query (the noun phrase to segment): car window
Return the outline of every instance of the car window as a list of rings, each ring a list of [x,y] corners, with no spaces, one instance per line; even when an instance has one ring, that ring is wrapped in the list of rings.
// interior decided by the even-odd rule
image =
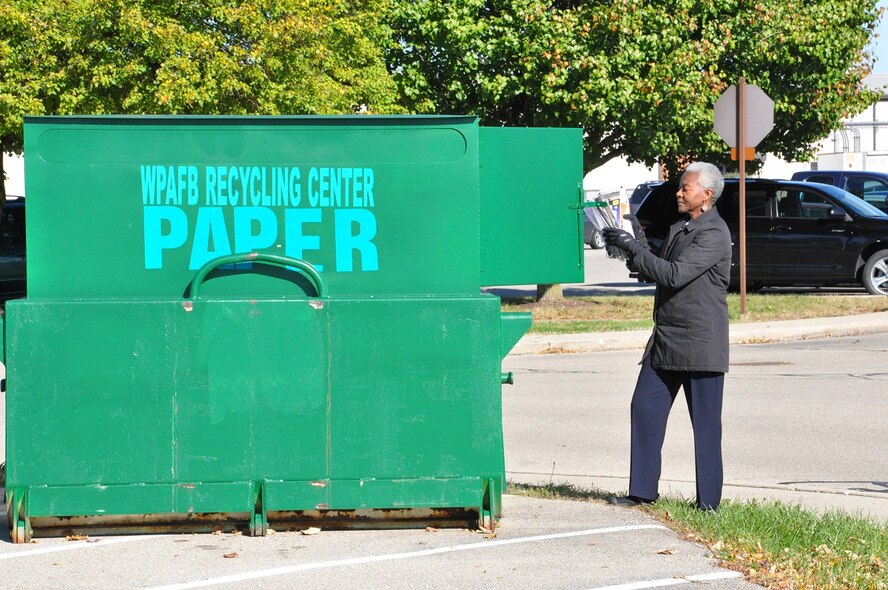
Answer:
[[[769,206],[767,191],[763,190],[751,190],[747,189],[746,194],[746,205],[747,217],[769,217]]]
[[[746,205],[747,217],[770,217],[769,209],[768,191],[764,189],[756,189],[747,187],[746,194]],[[725,191],[721,198],[716,203],[720,216],[727,221],[732,221],[738,219],[739,203],[739,192],[737,186],[725,187]]]
[[[801,205],[802,216],[806,218],[826,218],[834,208],[834,204],[823,196],[819,194],[808,191],[802,191],[799,196]]]
[[[886,208],[886,197],[888,197],[888,184],[881,180],[877,179],[867,179],[862,182],[861,191],[862,196],[865,201],[877,207],[882,208]]]
[[[858,198],[844,190],[834,187],[822,187],[822,192],[826,193],[841,207],[847,212],[857,215],[868,217],[874,217],[883,218],[888,217],[884,212],[864,200]]]
[[[778,190],[776,195],[778,215],[779,218],[827,218],[835,205],[819,193],[803,190]]]
[[[800,197],[801,191],[795,190],[790,191],[784,190],[777,190],[775,196],[777,207],[777,218],[794,218],[803,217]]]
[[[851,193],[860,198],[864,198],[864,179],[857,177],[849,177],[847,180],[846,190]]]
[[[832,177],[828,175],[821,175],[817,176],[810,176],[804,179],[805,181],[833,185],[834,181]]]

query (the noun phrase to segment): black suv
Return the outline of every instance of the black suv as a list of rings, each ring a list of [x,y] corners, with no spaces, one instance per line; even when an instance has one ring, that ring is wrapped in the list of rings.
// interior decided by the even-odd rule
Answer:
[[[6,200],[0,219],[0,301],[25,294],[26,288],[25,218],[25,201],[23,197]]]
[[[817,183],[748,179],[746,185],[746,224],[747,288],[752,289],[768,286],[822,286],[861,285],[871,294],[888,295],[888,215],[862,200],[836,187]],[[677,183],[667,182],[653,187],[638,209],[636,215],[654,251],[658,251],[670,226],[680,218],[676,202]],[[739,255],[737,247],[739,218],[739,180],[727,179],[724,192],[715,205],[731,230],[734,247],[732,263],[732,286],[739,286]]]
[[[649,181],[637,185],[628,199],[629,204],[630,214],[635,214],[638,208],[650,192],[655,188],[663,184],[663,181]]]

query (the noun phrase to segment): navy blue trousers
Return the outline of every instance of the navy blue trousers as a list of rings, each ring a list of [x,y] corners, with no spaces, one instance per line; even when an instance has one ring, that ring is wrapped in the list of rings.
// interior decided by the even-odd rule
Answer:
[[[651,368],[649,355],[643,362],[631,403],[631,458],[629,495],[654,501],[658,496],[658,485],[661,472],[661,453],[666,431],[668,417],[679,388],[684,389],[694,434],[696,473],[697,507],[704,509],[715,509],[720,505],[723,482],[723,470],[721,444],[722,434],[721,418],[723,395],[724,373],[706,372],[667,371]]]

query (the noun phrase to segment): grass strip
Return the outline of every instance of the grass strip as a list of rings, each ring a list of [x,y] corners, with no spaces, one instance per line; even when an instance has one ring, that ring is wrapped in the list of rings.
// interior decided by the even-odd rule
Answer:
[[[776,501],[725,501],[716,513],[698,511],[690,501],[670,498],[662,498],[654,504],[642,509],[661,520],[689,540],[705,544],[725,567],[742,572],[749,581],[777,590],[888,590],[888,526],[870,519],[849,515],[843,512],[816,513],[796,505],[790,505]],[[510,482],[506,488],[509,493],[545,498],[581,501],[604,500],[612,494],[600,490],[578,488],[569,484],[554,484],[535,486]]]
[[[530,331],[537,333],[579,333],[650,329],[652,325],[653,295],[612,295],[614,296],[568,297],[558,301],[537,301],[530,297],[503,299],[502,310],[509,312],[531,312],[534,324]],[[888,311],[888,297],[859,295],[770,294],[748,294],[747,299],[747,313],[740,315],[740,294],[728,294],[729,320],[732,323],[772,321],[853,315]]]

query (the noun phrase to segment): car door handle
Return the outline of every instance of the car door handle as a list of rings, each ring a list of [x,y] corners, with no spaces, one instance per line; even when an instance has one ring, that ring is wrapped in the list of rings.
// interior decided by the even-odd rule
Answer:
[[[779,231],[783,232],[792,230],[792,226],[784,225],[780,225],[772,226],[771,231]]]

